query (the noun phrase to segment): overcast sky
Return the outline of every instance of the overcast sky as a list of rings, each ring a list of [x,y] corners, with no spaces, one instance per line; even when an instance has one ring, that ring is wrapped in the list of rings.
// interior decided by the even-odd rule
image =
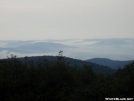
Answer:
[[[32,40],[53,39],[85,39],[92,38],[134,38],[134,0],[0,0],[0,40]]]

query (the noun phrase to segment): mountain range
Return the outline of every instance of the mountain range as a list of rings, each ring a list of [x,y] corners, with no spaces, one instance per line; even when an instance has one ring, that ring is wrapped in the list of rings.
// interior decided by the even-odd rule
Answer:
[[[117,61],[104,58],[97,58],[85,60],[75,59],[63,56],[64,58],[64,60],[67,65],[79,68],[81,68],[85,65],[91,66],[93,71],[96,73],[109,74],[114,74],[119,67],[122,68],[126,65],[131,64],[129,63],[133,62],[132,60],[128,61]],[[34,64],[35,62],[35,64],[39,62],[42,62],[43,64],[44,60],[47,60],[51,62],[52,63],[53,63],[57,60],[57,56],[29,56],[31,57],[26,56],[24,57],[18,58],[16,59],[22,62],[29,61],[33,61]]]
[[[133,62],[133,60],[125,61],[112,60],[104,58],[92,58],[94,59],[89,59],[85,61],[95,63],[100,65],[107,66],[114,69],[118,69],[119,67],[122,68],[126,65],[127,65]]]
[[[65,56],[70,57],[76,59],[85,60],[95,58],[107,58],[113,60],[118,60],[123,61],[130,60],[134,60],[134,39],[122,38],[113,38],[109,39],[71,39],[55,40],[51,39],[47,40],[28,40],[22,41],[18,40],[12,40],[3,41],[5,40],[0,40],[0,59],[1,59],[5,58],[11,54],[17,55],[17,57],[32,56],[53,55],[52,56],[58,55],[56,54],[61,50],[63,51]]]

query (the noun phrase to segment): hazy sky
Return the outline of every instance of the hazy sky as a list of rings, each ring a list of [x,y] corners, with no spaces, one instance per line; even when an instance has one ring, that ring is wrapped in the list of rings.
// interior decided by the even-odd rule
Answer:
[[[56,39],[70,39],[76,38],[74,39],[103,38],[134,38],[134,0],[0,0],[0,40],[23,40]]]

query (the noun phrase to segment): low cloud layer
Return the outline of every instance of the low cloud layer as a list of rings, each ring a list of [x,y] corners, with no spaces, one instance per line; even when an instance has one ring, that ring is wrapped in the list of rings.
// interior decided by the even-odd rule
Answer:
[[[0,58],[6,58],[6,57],[11,55],[12,54],[19,56],[17,57],[32,56],[36,56],[41,55],[39,56],[46,55],[51,55],[56,56],[60,50],[62,50],[64,56],[73,58],[80,59],[84,60],[94,58],[107,58],[115,60],[134,60],[134,39],[87,39],[83,40],[49,40],[31,41],[1,41],[0,53]]]

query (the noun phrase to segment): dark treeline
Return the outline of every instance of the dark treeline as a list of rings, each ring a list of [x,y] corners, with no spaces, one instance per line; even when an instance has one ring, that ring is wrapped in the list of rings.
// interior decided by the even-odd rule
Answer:
[[[128,97],[132,98],[134,95],[134,62],[128,65],[127,65],[122,69],[119,68],[113,75],[107,75],[94,73],[92,70],[92,66],[84,65],[83,68],[79,68],[76,66],[69,66],[69,65],[65,63],[64,58],[62,55],[58,55],[60,56],[57,56],[57,60],[55,62],[51,62],[47,60],[44,60],[44,62],[40,62],[40,60],[37,61],[36,65],[31,61],[27,61],[27,58],[23,63],[18,60],[17,60],[15,56],[10,56],[12,57],[4,60],[0,60],[0,100],[3,101],[23,101],[27,100],[32,101],[92,101],[96,100],[97,101],[101,101],[105,100],[106,97],[115,98],[117,97],[122,98],[128,98]]]

